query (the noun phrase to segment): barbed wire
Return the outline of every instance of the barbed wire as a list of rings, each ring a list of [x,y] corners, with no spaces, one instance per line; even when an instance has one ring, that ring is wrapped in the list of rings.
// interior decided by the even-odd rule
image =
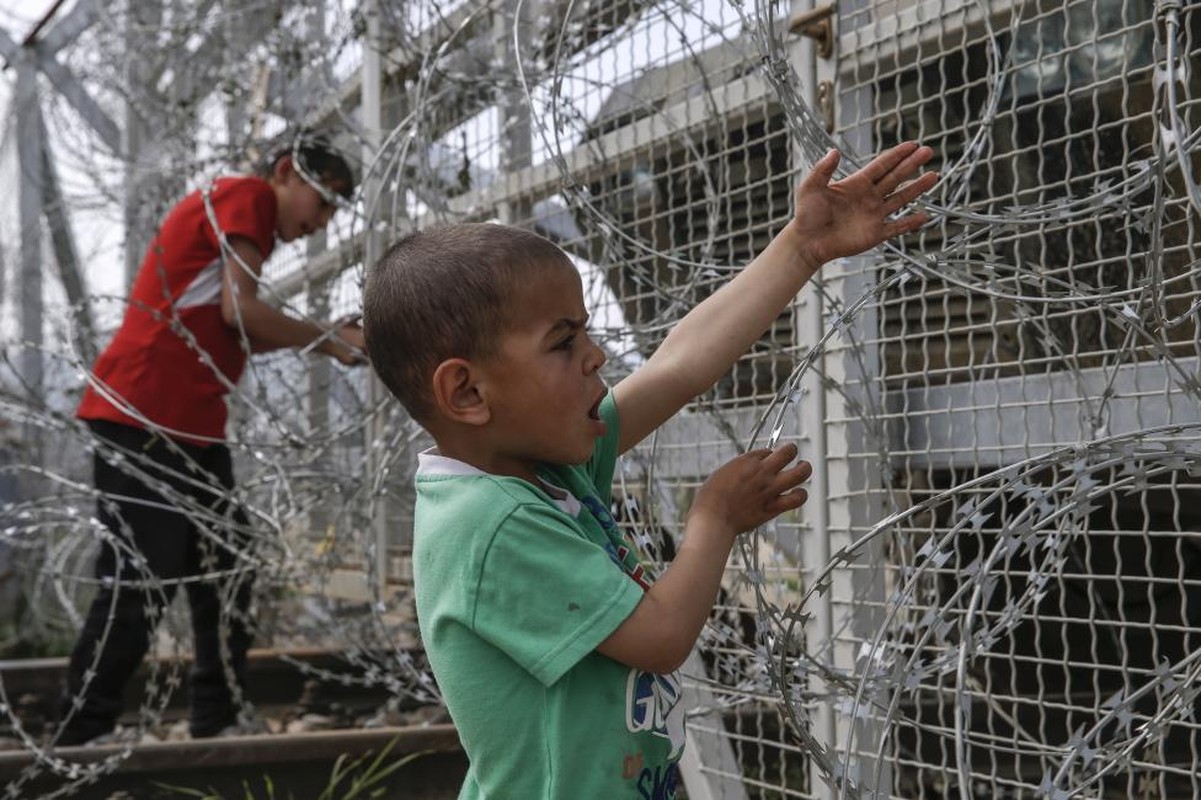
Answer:
[[[1051,798],[1087,796],[1116,773],[1167,774],[1146,756],[1194,726],[1199,666],[1193,651],[1127,670],[1092,715],[1061,736],[1030,725],[1018,704],[989,691],[992,672],[1078,574],[1090,575],[1086,545],[1097,512],[1165,485],[1194,484],[1201,465],[1197,424],[1174,421],[1115,430],[1120,368],[1157,369],[1168,392],[1195,405],[1201,396],[1196,370],[1200,192],[1191,166],[1201,154],[1194,75],[1196,4],[1164,0],[1122,23],[1156,37],[1147,73],[1154,92],[1151,130],[1111,169],[1011,192],[978,193],[1000,152],[998,127],[1015,118],[1016,39],[1043,13],[976,0],[982,61],[958,153],[942,164],[939,185],[918,206],[932,217],[926,230],[869,257],[829,266],[810,291],[826,318],[818,341],[764,342],[764,355],[789,363],[767,392],[729,384],[697,402],[693,415],[709,424],[704,457],[801,438],[805,403],[819,390],[860,433],[866,502],[876,515],[823,564],[802,564],[796,523],[782,521],[743,538],[718,612],[702,637],[707,674],[690,676],[713,691],[712,706],[690,709],[695,717],[753,704],[775,704],[820,776],[843,798],[889,795],[887,761],[919,737],[944,743],[948,792],[973,797],[977,765],[998,754],[1039,765],[1037,778],[1014,777],[1011,785]],[[741,264],[731,244],[730,164],[712,142],[743,122],[727,107],[734,83],[780,120],[795,174],[838,146],[843,177],[867,158],[845,123],[833,133],[810,101],[779,4],[634,1],[609,18],[602,3],[574,0],[549,7],[522,2],[383,10],[387,41],[367,43],[359,12],[326,6],[319,37],[311,7],[250,3],[147,23],[107,11],[66,58],[101,94],[160,124],[158,140],[135,158],[104,152],[60,98],[45,103],[57,153],[77,178],[66,204],[101,208],[122,196],[131,166],[148,195],[143,219],[158,219],[186,188],[203,189],[278,134],[324,112],[351,154],[370,140],[361,120],[333,101],[363,48],[375,46],[402,83],[377,152],[361,164],[363,183],[381,188],[373,201],[362,194],[334,226],[338,243],[435,223],[498,217],[552,234],[581,265],[587,294],[610,313],[592,332],[611,356],[606,376],[612,383],[639,365],[679,318]],[[254,358],[245,382],[227,386],[234,411],[228,441],[241,481],[224,499],[249,516],[240,526],[145,470],[135,453],[114,452],[72,418],[76,388],[92,369],[68,335],[80,310],[59,303],[49,330],[64,334],[43,345],[6,334],[2,411],[12,462],[0,467],[23,491],[3,507],[4,539],[40,602],[28,606],[29,627],[72,635],[95,580],[81,575],[93,550],[109,547],[153,607],[190,580],[236,590],[252,573],[258,607],[292,604],[290,625],[224,603],[223,626],[236,621],[261,640],[319,642],[342,651],[344,671],[293,664],[321,681],[384,686],[394,697],[437,703],[437,688],[419,656],[409,597],[374,534],[381,514],[398,531],[409,523],[414,455],[429,442],[393,403],[369,401],[368,374],[285,352]],[[1043,442],[1025,429],[1011,445],[1024,453],[919,498],[897,462],[895,397],[907,384],[881,370],[879,314],[900,297],[930,290],[988,303],[1030,336],[1008,367],[1025,380],[1021,353],[1037,353],[1073,391],[1075,428]],[[154,576],[125,537],[102,526],[90,507],[111,502],[88,484],[86,457],[99,451],[208,531],[219,525],[236,536],[210,538],[237,566],[172,581]],[[157,729],[180,676],[185,635],[167,614],[168,631],[153,640],[152,663],[134,734],[115,755],[86,765],[58,756],[53,739],[27,733],[0,676],[0,705],[16,737],[37,759],[5,792],[16,798],[39,776],[54,774],[62,797],[118,768],[143,734]],[[679,540],[687,491],[703,474],[681,477],[665,433],[627,457],[617,475],[615,514],[649,563],[663,569]],[[132,81],[125,69],[130,35],[164,49],[226,44],[257,24],[270,33],[250,49],[213,60],[180,86]],[[348,254],[336,279],[322,278],[294,295],[276,291],[272,279],[294,275],[303,256],[293,249],[268,270],[259,292],[295,316],[316,321],[356,310],[363,266]],[[1084,224],[1127,232],[1122,255],[1047,256],[1046,239]],[[812,616],[837,593],[842,622],[821,641],[811,631]],[[297,86],[286,106],[268,108],[260,86],[272,74]],[[48,387],[21,384],[20,355],[36,348]],[[832,741],[814,723],[816,706],[836,707],[845,720]],[[117,320],[126,298],[97,293],[88,300],[100,319]],[[670,185],[684,186],[688,230],[673,228]],[[202,363],[212,363],[176,316],[170,322]],[[1086,315],[1115,340],[1089,341],[1079,327]],[[1112,637],[1124,611],[1108,609],[1095,627]],[[931,696],[951,705],[951,714],[932,718],[921,709]],[[1040,235],[1043,251],[1030,258],[1012,241]],[[237,110],[243,120],[231,130],[205,117]],[[847,589],[857,569],[881,576],[872,586]],[[1095,262],[1130,262],[1116,277]],[[635,124],[649,144],[619,138]],[[794,175],[767,175],[763,182],[792,184]],[[357,569],[355,600],[342,587]],[[1176,577],[1185,599],[1198,588]],[[236,690],[229,652],[222,665]],[[839,646],[859,643],[850,662]],[[243,716],[256,712],[238,691]]]

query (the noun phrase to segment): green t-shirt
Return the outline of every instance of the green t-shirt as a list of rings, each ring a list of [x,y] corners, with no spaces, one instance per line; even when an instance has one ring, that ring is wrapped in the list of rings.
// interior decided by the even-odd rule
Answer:
[[[617,411],[611,393],[599,409],[607,427],[588,465],[540,467],[541,487],[520,479],[486,474],[462,462],[424,452],[416,478],[414,577],[419,624],[430,664],[471,763],[459,800],[623,800],[673,800],[685,733],[678,675],[658,675],[631,668],[596,652],[596,647],[629,616],[643,595],[647,579],[608,511],[618,436]]]

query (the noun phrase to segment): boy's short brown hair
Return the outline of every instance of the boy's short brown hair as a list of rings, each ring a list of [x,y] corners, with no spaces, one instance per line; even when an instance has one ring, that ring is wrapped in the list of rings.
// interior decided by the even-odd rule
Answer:
[[[371,363],[385,385],[419,423],[428,419],[433,413],[431,378],[438,365],[449,358],[487,359],[496,353],[501,336],[509,329],[519,309],[513,308],[514,288],[541,269],[556,265],[572,268],[570,260],[556,244],[533,232],[494,223],[466,223],[427,229],[407,235],[391,245],[367,276],[364,291],[363,328]]]

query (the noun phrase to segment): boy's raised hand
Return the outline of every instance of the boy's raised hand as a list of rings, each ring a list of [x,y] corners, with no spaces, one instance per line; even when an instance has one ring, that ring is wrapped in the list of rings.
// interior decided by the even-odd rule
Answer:
[[[907,141],[882,153],[858,171],[840,181],[830,182],[840,160],[840,152],[832,150],[816,163],[796,190],[796,216],[790,223],[799,236],[807,266],[813,271],[832,259],[861,253],[888,239],[916,229],[926,222],[926,215],[920,212],[893,219],[888,217],[934,186],[938,173],[925,173],[908,183],[904,183],[933,157],[933,149]]]
[[[912,214],[896,219],[888,218],[936,183],[937,175],[931,172],[904,183],[932,158],[934,151],[911,142],[896,146],[843,180],[831,182],[840,157],[838,151],[830,151],[801,182],[796,193],[796,215],[749,265],[735,276],[725,288],[710,295],[681,320],[646,364],[614,387],[620,418],[619,452],[627,452],[698,395],[712,387],[765,332],[822,264],[831,259],[862,252],[893,236],[913,230],[925,222],[925,214]]]

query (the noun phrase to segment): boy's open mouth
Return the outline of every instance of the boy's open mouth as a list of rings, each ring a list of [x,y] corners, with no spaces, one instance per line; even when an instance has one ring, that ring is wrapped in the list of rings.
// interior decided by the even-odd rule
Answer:
[[[603,399],[603,394],[590,408],[588,412],[589,419],[598,420],[600,419],[599,412],[599,407]]]

